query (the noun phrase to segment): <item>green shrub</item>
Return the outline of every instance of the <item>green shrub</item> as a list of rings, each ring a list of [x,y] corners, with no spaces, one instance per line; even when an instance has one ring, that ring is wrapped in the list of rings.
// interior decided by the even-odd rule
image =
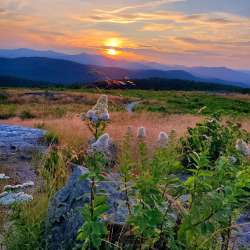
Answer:
[[[220,116],[216,114],[208,119],[204,122],[196,125],[196,127],[188,129],[188,133],[187,137],[181,138],[181,150],[183,154],[183,162],[186,167],[192,168],[194,164],[193,155],[195,153],[199,154],[205,152],[208,160],[208,166],[216,162],[220,156],[225,155],[229,156],[232,155],[236,156],[240,154],[236,149],[235,145],[237,140],[240,139],[247,141],[250,139],[249,134],[245,130],[241,129],[240,125],[229,122],[225,124],[222,123]]]
[[[21,112],[19,116],[22,120],[28,119],[32,119],[35,118],[35,115],[30,112],[31,111],[25,110]]]
[[[55,145],[59,144],[59,136],[53,132],[51,131],[50,131],[46,133],[44,137],[44,141],[49,145]]]

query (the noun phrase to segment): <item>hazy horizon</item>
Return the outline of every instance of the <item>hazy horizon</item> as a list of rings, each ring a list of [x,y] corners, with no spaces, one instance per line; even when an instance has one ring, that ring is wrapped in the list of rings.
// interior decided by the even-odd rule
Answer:
[[[150,61],[168,65],[223,67],[246,70],[250,68],[250,0],[244,0],[216,0],[157,0],[153,1],[143,0],[95,0],[89,1],[77,0],[70,2],[63,0],[56,0],[52,2],[48,0],[2,0],[0,8],[0,49],[8,49],[27,48],[39,50],[52,50],[69,54],[77,54],[82,52],[103,55],[119,60]]]

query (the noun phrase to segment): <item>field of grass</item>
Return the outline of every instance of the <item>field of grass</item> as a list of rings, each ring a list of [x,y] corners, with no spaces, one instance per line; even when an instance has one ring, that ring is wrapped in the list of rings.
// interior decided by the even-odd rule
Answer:
[[[137,98],[142,101],[140,103],[136,108],[135,112],[136,111],[140,112],[141,111],[158,112],[168,114],[192,114],[196,115],[198,114],[209,115],[216,112],[219,112],[223,115],[240,117],[241,116],[250,117],[250,97],[248,94],[244,95],[236,94],[221,94],[201,92],[165,91],[130,90],[122,91],[116,90],[108,91],[106,93],[125,96],[131,98]]]
[[[64,117],[68,114],[80,113],[85,111],[94,104],[99,94],[105,93],[110,95],[110,111],[125,111],[125,104],[134,100],[138,100],[141,102],[136,106],[135,111],[142,112],[142,111],[155,112],[166,114],[181,114],[204,115],[209,115],[216,112],[229,116],[244,117],[250,117],[250,94],[235,94],[231,93],[225,94],[220,94],[204,92],[163,91],[137,90],[102,90],[92,89],[53,91],[44,90],[14,89],[2,89],[0,101],[0,119],[7,119],[13,117],[18,116],[24,119],[33,117],[40,118],[59,118]]]
[[[83,164],[87,146],[93,135],[90,131],[88,121],[81,121],[80,114],[85,113],[95,104],[101,93],[108,94],[110,120],[106,122],[106,131],[118,148],[118,156],[114,171],[125,175],[125,186],[127,178],[135,183],[134,191],[140,193],[141,197],[133,197],[136,203],[131,218],[128,222],[133,229],[135,242],[141,242],[140,250],[145,245],[149,249],[156,249],[155,244],[160,241],[162,233],[158,235],[159,230],[166,235],[165,243],[169,241],[168,237],[169,231],[174,235],[175,244],[185,244],[189,248],[165,248],[169,249],[195,249],[200,244],[204,244],[209,237],[215,242],[209,247],[203,249],[210,250],[215,244],[220,245],[221,241],[216,239],[224,236],[225,226],[220,220],[220,213],[227,211],[239,212],[243,206],[236,198],[241,194],[237,189],[231,198],[231,191],[222,199],[219,195],[218,190],[225,185],[227,190],[232,190],[242,184],[241,180],[234,177],[244,173],[247,177],[249,173],[245,167],[249,162],[236,151],[235,144],[240,134],[246,141],[250,138],[237,125],[230,125],[224,122],[229,119],[240,123],[245,130],[250,131],[250,95],[196,92],[158,91],[118,90],[66,90],[16,89],[3,89],[0,96],[0,123],[11,124],[43,128],[49,131],[50,142],[54,135],[58,140],[46,154],[45,160],[33,159],[33,165],[36,165],[37,174],[42,184],[34,194],[34,201],[13,210],[14,218],[6,239],[7,249],[18,249],[25,245],[24,249],[43,249],[44,223],[46,219],[48,203],[54,192],[58,190],[66,181],[69,171],[67,163],[74,161],[79,164]],[[180,216],[182,225],[177,235],[177,227],[171,224],[171,216],[166,218],[167,211],[163,200],[151,198],[151,192],[145,192],[144,186],[155,192],[161,197],[173,204],[172,211],[177,214],[185,212],[185,216]],[[194,153],[199,154],[199,159],[192,158],[197,165],[197,169],[204,168],[201,172],[193,170],[194,175],[189,177],[185,183],[181,184],[172,176],[186,172],[190,175],[189,169],[191,165],[186,165],[184,160]],[[172,141],[163,151],[159,146],[158,136],[161,131],[166,132]],[[158,213],[162,221],[158,222],[153,226],[157,231],[149,231],[152,224],[151,218],[143,215],[147,213]],[[4,227],[9,210],[0,209],[0,233],[4,231]],[[181,207],[182,201],[179,196],[192,194],[195,202]],[[209,220],[208,225],[206,208],[210,207],[212,201],[214,207],[220,208],[217,216],[217,209]],[[238,161],[232,169],[227,159],[231,154],[236,155]],[[137,138],[137,131],[142,125],[146,131],[146,137],[142,139]],[[222,120],[205,119],[210,115],[219,111],[222,115]],[[133,112],[127,112],[126,105],[132,102],[137,102]],[[141,221],[141,215],[143,223],[149,219],[145,236],[137,229],[144,230]],[[234,227],[230,212],[225,222],[227,227]],[[127,133],[130,126],[130,133],[129,150],[124,143]],[[196,220],[197,210],[201,216],[197,226],[189,223]],[[150,201],[150,206],[141,207],[142,198],[146,202]],[[226,202],[231,199],[235,199],[233,204],[237,204],[237,209]],[[192,181],[200,183],[193,192]],[[162,226],[166,222],[172,227],[164,230]],[[204,122],[201,127],[195,125],[200,122]],[[211,138],[207,141],[204,133]],[[1,182],[0,191],[5,183]],[[164,169],[166,164],[171,169]],[[4,168],[0,166],[0,170],[5,172]],[[175,188],[182,184],[180,190]],[[244,207],[249,206],[246,200]],[[94,233],[90,230],[86,235]],[[127,169],[127,164],[133,168]],[[153,209],[151,204],[157,204]],[[193,227],[198,230],[188,230]],[[195,128],[191,133],[190,127]],[[201,148],[199,142],[203,140]],[[120,242],[121,246],[127,242]],[[10,177],[12,173],[6,172]],[[130,152],[127,156],[126,149]]]
[[[43,127],[52,131],[60,136],[61,140],[71,145],[78,145],[87,142],[89,135],[88,128],[79,118],[80,114],[85,113],[94,104],[101,93],[109,94],[109,109],[112,118],[112,122],[108,127],[108,131],[115,140],[120,140],[129,126],[135,129],[141,126],[146,126],[148,134],[148,139],[153,141],[161,130],[169,132],[174,128],[180,137],[186,133],[188,127],[192,127],[206,116],[216,112],[220,112],[227,118],[233,119],[242,123],[243,127],[250,131],[250,95],[236,94],[220,94],[200,92],[157,91],[129,90],[102,90],[98,89],[62,90],[22,89],[2,89],[0,103],[0,123],[18,124],[36,127]],[[126,112],[126,104],[134,101],[138,101],[133,113]]]

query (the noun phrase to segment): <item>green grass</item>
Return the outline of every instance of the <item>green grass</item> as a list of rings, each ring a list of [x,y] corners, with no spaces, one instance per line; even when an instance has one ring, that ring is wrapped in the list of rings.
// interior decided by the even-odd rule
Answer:
[[[104,93],[115,96],[121,96],[123,100],[111,102],[110,101],[109,110],[113,112],[116,111],[120,112],[125,110],[123,104],[136,100],[140,100],[140,104],[135,107],[135,112],[158,112],[164,114],[191,114],[210,115],[216,112],[220,112],[223,116],[244,117],[250,117],[250,99],[249,94],[243,97],[232,94],[232,93],[228,96],[219,95],[211,92],[165,91],[139,90],[114,90],[92,89],[80,89],[72,91],[64,89],[66,90],[57,90],[57,92],[62,93],[66,95],[74,92],[103,94]],[[57,101],[45,102],[41,99],[39,103],[32,99],[27,102],[17,104],[10,99],[6,102],[0,103],[0,119],[6,119],[23,114],[25,119],[30,118],[22,112],[29,110],[32,106],[32,115],[38,118],[45,118],[49,117],[54,118],[61,118],[69,114],[78,114],[87,111],[92,103],[91,97],[88,98],[84,97],[81,99],[71,100],[71,102],[64,102],[64,99]]]
[[[137,90],[111,90],[105,92],[115,95],[120,95],[131,98],[137,98],[141,100],[140,104],[136,106],[135,111],[140,112],[146,111],[153,112],[158,112],[172,114],[200,114],[209,115],[214,113],[219,112],[224,115],[235,116],[250,116],[250,101],[230,98],[225,97],[217,95],[211,93],[201,92],[188,92],[166,91],[159,91]]]

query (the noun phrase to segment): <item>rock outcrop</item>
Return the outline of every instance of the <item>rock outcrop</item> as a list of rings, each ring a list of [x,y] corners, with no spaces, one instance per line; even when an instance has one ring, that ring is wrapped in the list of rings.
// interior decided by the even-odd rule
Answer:
[[[17,202],[24,202],[31,201],[33,198],[31,194],[26,193],[22,192],[25,190],[34,187],[35,175],[34,170],[30,168],[30,161],[34,152],[40,151],[44,151],[45,147],[43,145],[39,144],[39,140],[45,135],[45,131],[38,129],[31,128],[19,126],[7,125],[0,125],[0,164],[7,170],[8,168],[8,172],[13,174],[9,176],[4,173],[0,173],[0,181],[4,181],[4,184],[9,183],[22,183],[24,184],[10,185],[5,185],[3,189],[4,190],[0,190],[0,205],[7,206],[11,205]],[[30,193],[33,191],[31,190],[26,190]],[[15,179],[15,182],[12,180]]]
[[[88,170],[85,167],[74,165],[72,167],[72,174],[64,187],[55,194],[49,205],[46,229],[46,239],[47,245],[46,249],[51,250],[60,250],[58,249],[70,250],[75,247],[76,238],[78,230],[83,223],[83,218],[81,214],[81,209],[89,200],[90,195],[89,182],[88,180],[79,180],[80,176],[86,174]],[[113,224],[120,225],[124,223],[128,214],[124,194],[119,189],[119,177],[117,174],[109,175],[106,180],[98,184],[98,189],[106,192],[110,208],[108,212],[108,221]]]
[[[43,137],[45,133],[45,131],[38,129],[22,127],[23,126],[4,125],[0,125],[0,161],[3,160],[3,161],[8,160],[15,158],[15,160],[27,160],[31,159],[32,153],[36,150],[42,150],[42,146],[38,145],[37,141]]]

